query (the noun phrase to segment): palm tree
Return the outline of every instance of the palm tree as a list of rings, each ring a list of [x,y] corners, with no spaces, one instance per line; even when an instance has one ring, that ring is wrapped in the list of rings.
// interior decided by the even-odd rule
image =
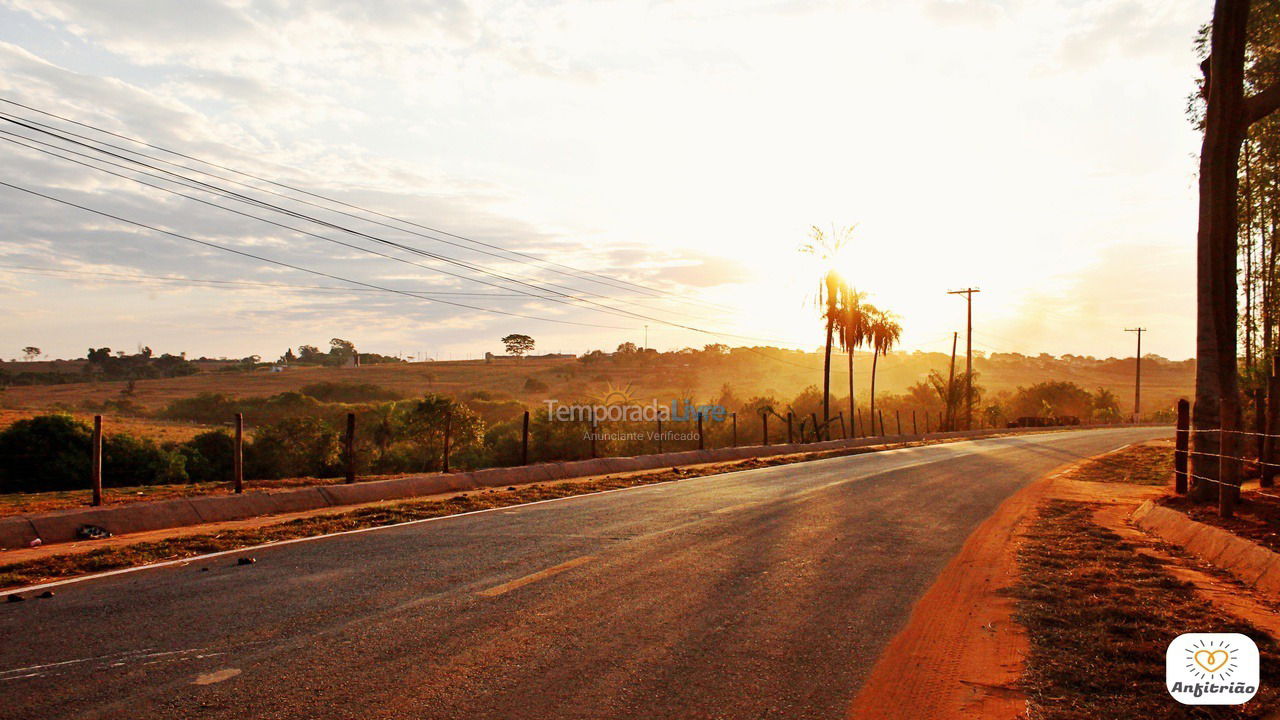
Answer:
[[[800,248],[800,252],[812,255],[820,261],[822,269],[814,302],[822,311],[825,322],[825,342],[823,380],[823,399],[824,425],[830,421],[830,374],[831,356],[834,328],[839,319],[839,301],[846,285],[837,268],[840,260],[852,242],[852,227],[840,228],[833,227],[830,236],[816,226],[812,226],[809,238]]]
[[[848,360],[849,421],[851,429],[856,416],[854,382],[854,355],[857,348],[866,344],[870,338],[870,319],[878,312],[873,305],[862,303],[863,295],[852,288],[846,286],[842,299],[837,328],[840,346],[847,354]]]
[[[870,412],[872,420],[872,427],[874,428],[876,414],[875,407],[875,392],[876,374],[879,356],[884,355],[899,342],[902,330],[901,326],[896,320],[892,314],[882,311],[876,311],[869,325],[869,338],[873,353],[873,363],[871,379],[870,404]]]

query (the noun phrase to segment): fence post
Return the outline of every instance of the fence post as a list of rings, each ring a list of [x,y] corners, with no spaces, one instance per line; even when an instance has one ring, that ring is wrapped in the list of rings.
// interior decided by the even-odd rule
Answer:
[[[445,421],[443,439],[442,466],[442,472],[449,473],[451,427],[452,409],[448,408],[445,415]]]
[[[698,450],[704,450],[705,448],[703,429],[703,416],[702,412],[697,412],[697,419]]]
[[[356,428],[356,417],[355,413],[347,413],[347,429],[345,439],[346,483],[350,484],[355,482],[356,478],[356,473],[355,450],[354,444]]]
[[[794,444],[793,431],[793,412],[788,410],[787,419],[787,440],[788,444]]]
[[[930,419],[930,415],[927,411],[924,413],[925,419],[925,434],[927,435],[931,433]]]
[[[596,438],[598,426],[594,414],[593,410],[589,424],[590,448],[590,458],[594,460],[597,456],[597,438]]]
[[[949,429],[945,427],[944,428],[943,411],[940,410],[938,413],[938,423],[939,431],[946,431]]]
[[[522,449],[521,451],[522,465],[528,465],[529,431],[530,414],[527,410],[523,412],[522,435]]]
[[[737,429],[736,412],[731,413],[732,425],[732,446],[736,448],[738,444],[737,435]]]
[[[815,443],[822,439],[822,435],[819,430],[819,426],[816,419],[816,413],[811,413],[811,418],[813,425],[814,435],[813,439]],[[803,432],[801,440],[803,443]]]
[[[1266,429],[1265,406],[1265,393],[1263,389],[1259,388],[1254,390],[1253,395],[1255,410],[1255,421],[1254,425],[1255,437],[1255,454],[1259,462],[1259,469],[1261,472]]]
[[[657,427],[657,452],[662,454],[663,448],[662,444],[663,440],[662,427],[662,422],[661,418],[656,419]]]
[[[911,413],[912,423],[912,435],[919,435],[918,430],[916,414],[916,410],[912,408],[912,415]]]
[[[761,412],[762,422],[762,446],[769,446],[768,423],[769,416],[767,412]]]
[[[884,422],[883,413],[882,409],[878,409],[877,413],[879,417],[880,427],[880,437],[884,438],[885,434],[885,427]]]
[[[847,429],[843,415],[843,411],[838,412],[838,418],[840,422],[842,439],[849,439],[848,429]]]
[[[1175,492],[1180,495],[1185,495],[1188,490],[1188,452],[1189,444],[1190,408],[1189,401],[1185,399],[1179,399],[1176,406],[1177,412],[1174,461],[1175,469]]]
[[[867,436],[867,430],[865,421],[863,417],[863,412],[861,408],[858,408],[857,413],[857,426],[861,428],[862,432],[862,436]],[[855,431],[855,437],[857,434]]]
[[[243,491],[243,481],[244,477],[243,466],[243,413],[236,413],[234,420],[233,477],[234,492],[240,495]]]
[[[92,437],[91,454],[91,487],[92,491],[91,506],[102,506],[102,452],[103,444],[102,415],[95,415]]]
[[[1272,370],[1267,382],[1267,392],[1266,425],[1262,456],[1260,464],[1260,487],[1270,488],[1274,486],[1274,479],[1277,473],[1275,462],[1277,455],[1277,444],[1275,436],[1280,432],[1280,352],[1272,357]]]
[[[896,424],[897,434],[902,436],[902,428],[901,415],[900,410],[895,410]]]

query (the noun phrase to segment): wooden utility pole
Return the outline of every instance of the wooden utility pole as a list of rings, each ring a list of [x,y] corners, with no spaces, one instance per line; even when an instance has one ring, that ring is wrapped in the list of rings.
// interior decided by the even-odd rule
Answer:
[[[972,376],[973,372],[972,339],[972,297],[973,293],[981,292],[979,288],[970,288],[961,290],[951,291],[947,294],[960,295],[966,295],[967,309],[966,369],[965,388],[965,402],[966,414],[965,429],[972,429]]]
[[[1148,330],[1142,327],[1135,328],[1126,328],[1125,332],[1134,332],[1137,336],[1137,343],[1135,373],[1135,395],[1133,417],[1133,422],[1138,422],[1140,417],[1141,366],[1142,356],[1141,346],[1142,334]]]
[[[958,332],[953,332],[953,344],[951,355],[949,377],[947,387],[945,430],[954,430],[954,413],[953,409],[954,401],[954,381],[956,350],[958,338]]]

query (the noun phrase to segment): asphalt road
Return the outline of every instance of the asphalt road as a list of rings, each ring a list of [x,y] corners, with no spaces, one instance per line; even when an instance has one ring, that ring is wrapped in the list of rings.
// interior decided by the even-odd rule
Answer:
[[[0,718],[841,718],[880,652],[906,620],[912,605],[976,526],[1017,489],[1063,463],[1171,432],[1137,428],[1040,434],[914,448],[711,476],[274,547],[61,586],[53,598],[0,605]],[[238,554],[257,557],[253,565],[236,565]]]

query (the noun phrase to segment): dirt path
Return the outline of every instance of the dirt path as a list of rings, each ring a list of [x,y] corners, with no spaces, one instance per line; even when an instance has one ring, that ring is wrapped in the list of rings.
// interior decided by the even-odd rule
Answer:
[[[1012,617],[1014,601],[1000,592],[1012,584],[1017,572],[1015,552],[1017,531],[1051,489],[1053,479],[1065,465],[1012,495],[976,530],[915,607],[907,625],[887,647],[852,706],[849,717],[868,720],[946,720],[952,718],[1017,718],[1025,707],[1025,700],[1015,685],[1021,674],[1022,660],[1030,645]]]
[[[1018,688],[1029,644],[1024,632],[1013,618],[1015,601],[1005,592],[1018,578],[1017,551],[1019,536],[1041,504],[1055,499],[1095,504],[1094,520],[1165,563],[1165,568],[1179,579],[1192,583],[1197,593],[1220,609],[1280,638],[1280,614],[1273,605],[1242,589],[1241,585],[1213,568],[1165,549],[1161,544],[1129,523],[1129,517],[1143,501],[1164,495],[1170,488],[1158,485],[1143,485],[1075,479],[1090,476],[1075,471],[1089,460],[1059,468],[1010,497],[973,534],[914,609],[907,625],[886,649],[853,704],[849,717],[870,720],[951,720],[960,718],[1013,719],[1026,717],[1026,698]]]

